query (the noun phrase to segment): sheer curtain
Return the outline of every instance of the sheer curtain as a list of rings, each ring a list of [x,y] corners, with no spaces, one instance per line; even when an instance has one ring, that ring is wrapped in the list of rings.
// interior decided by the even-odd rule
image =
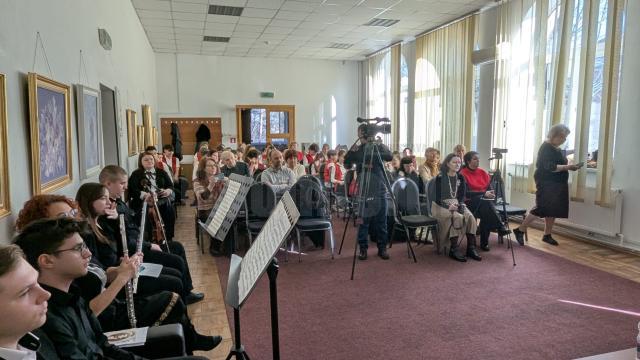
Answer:
[[[509,148],[508,161],[515,180],[512,184],[512,191],[523,192],[534,190],[533,175],[536,153],[549,127],[564,122],[572,131],[564,146],[575,162],[586,161],[588,154],[598,150],[596,203],[607,206],[610,201],[611,164],[617,105],[617,93],[624,8],[624,0],[513,0],[501,3],[498,8],[498,25],[496,45],[493,146]],[[586,167],[571,174],[571,196],[573,201],[584,201],[587,171]]]
[[[444,154],[450,153],[455,145],[461,143],[469,146],[471,141],[472,95],[473,66],[471,60],[475,30],[475,16],[471,16],[419,37],[416,40],[415,110],[414,123],[414,152],[421,155],[427,147],[436,147]]]

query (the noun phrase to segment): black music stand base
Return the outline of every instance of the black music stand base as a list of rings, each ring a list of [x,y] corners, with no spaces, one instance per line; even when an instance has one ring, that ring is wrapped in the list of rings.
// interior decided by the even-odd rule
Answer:
[[[239,309],[234,307],[234,327],[235,339],[234,346],[231,350],[229,354],[226,358],[226,360],[231,360],[235,356],[235,360],[250,360],[249,356],[245,351],[243,346],[241,342],[240,322]]]
[[[271,316],[272,338],[272,344],[273,360],[280,360],[279,335],[278,314],[277,291],[277,283],[276,283],[279,267],[277,259],[274,257],[267,269],[268,279],[269,277],[270,296]]]

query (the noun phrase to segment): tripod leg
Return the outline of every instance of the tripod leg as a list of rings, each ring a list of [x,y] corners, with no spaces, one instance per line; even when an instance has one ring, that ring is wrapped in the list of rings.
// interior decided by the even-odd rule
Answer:
[[[411,240],[408,229],[406,226],[404,226],[406,235],[407,237],[407,244],[408,258],[409,258],[413,257],[414,263],[417,263],[417,260],[413,249],[411,244]]]
[[[340,255],[343,248],[344,243],[348,225],[349,225],[349,223],[353,214],[351,213],[345,224],[342,237],[341,243],[339,248],[338,255]],[[355,224],[355,220],[354,218],[354,222]]]
[[[353,260],[352,265],[351,278],[349,279],[353,280],[354,279],[354,275],[356,262],[357,251],[359,247],[359,244],[357,240],[354,246]]]

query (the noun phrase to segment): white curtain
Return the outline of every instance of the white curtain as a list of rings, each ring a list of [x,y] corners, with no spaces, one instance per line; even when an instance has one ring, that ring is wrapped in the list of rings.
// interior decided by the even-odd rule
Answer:
[[[422,36],[416,39],[415,111],[414,122],[414,152],[421,155],[428,146],[438,148],[444,154],[451,152],[456,144],[462,143],[470,146],[471,134],[473,65],[470,58],[473,48],[475,28],[475,16],[471,16]]]

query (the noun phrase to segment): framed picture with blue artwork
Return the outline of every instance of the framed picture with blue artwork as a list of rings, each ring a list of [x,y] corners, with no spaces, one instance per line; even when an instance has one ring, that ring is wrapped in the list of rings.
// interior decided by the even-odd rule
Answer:
[[[10,214],[11,209],[10,207],[9,184],[9,173],[7,147],[7,141],[8,137],[7,133],[8,129],[7,124],[8,119],[7,114],[6,79],[4,74],[0,73],[0,218],[4,217]]]
[[[98,174],[103,166],[104,160],[100,98],[100,91],[81,85],[76,85],[76,94],[77,115],[78,155],[80,174],[80,179],[86,179],[94,176]]]
[[[30,126],[32,161],[32,178],[33,194],[49,193],[61,188],[70,183],[72,179],[71,132],[70,109],[70,86],[63,84],[35,73],[28,73]]]

